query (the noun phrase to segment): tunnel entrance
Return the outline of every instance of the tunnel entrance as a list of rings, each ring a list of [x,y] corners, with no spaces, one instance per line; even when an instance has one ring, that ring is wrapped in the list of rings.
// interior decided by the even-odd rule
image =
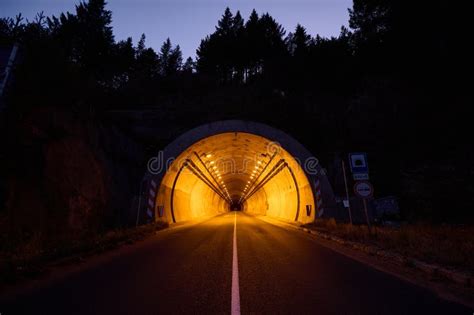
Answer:
[[[148,182],[152,183],[150,187],[150,197],[147,206],[154,219],[170,222],[178,222],[233,211],[242,211],[250,214],[270,216],[303,223],[312,222],[318,214],[322,212],[322,201],[325,194],[333,198],[332,190],[319,164],[310,164],[316,159],[294,139],[280,131],[262,124],[237,121],[223,121],[202,126],[188,132],[177,139],[158,155],[159,159],[149,166]],[[315,193],[315,181],[321,182],[322,190]],[[308,206],[316,211],[305,211]]]
[[[233,211],[242,211],[242,207],[241,203],[237,202],[239,201],[233,200],[230,205],[230,210]]]

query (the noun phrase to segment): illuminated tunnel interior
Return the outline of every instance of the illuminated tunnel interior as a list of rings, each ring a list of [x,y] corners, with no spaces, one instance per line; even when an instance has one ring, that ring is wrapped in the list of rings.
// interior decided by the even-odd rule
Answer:
[[[225,132],[202,139],[187,148],[175,159],[166,172],[161,181],[155,203],[162,212],[158,219],[170,222],[179,222],[222,213],[234,210],[246,212],[250,214],[262,215],[305,223],[314,221],[315,211],[313,192],[305,172],[295,158],[278,144],[258,135],[241,132]]]

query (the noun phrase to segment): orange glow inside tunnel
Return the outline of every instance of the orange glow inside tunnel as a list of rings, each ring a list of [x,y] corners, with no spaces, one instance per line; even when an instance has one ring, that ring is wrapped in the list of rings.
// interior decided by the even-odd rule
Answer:
[[[167,171],[161,182],[156,199],[157,208],[163,209],[162,216],[156,219],[171,222],[178,222],[216,215],[233,210],[241,210],[250,214],[261,215],[304,223],[313,222],[315,217],[315,207],[313,193],[306,174],[296,159],[278,144],[258,135],[238,132],[230,132],[207,137],[190,146],[176,158]]]

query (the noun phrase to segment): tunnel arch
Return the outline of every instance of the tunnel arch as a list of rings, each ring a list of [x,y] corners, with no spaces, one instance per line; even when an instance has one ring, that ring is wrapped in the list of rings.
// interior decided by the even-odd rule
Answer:
[[[255,214],[265,215],[305,223],[313,221],[327,209],[335,207],[335,203],[333,191],[321,166],[313,155],[296,140],[282,131],[261,123],[236,120],[209,123],[187,131],[168,145],[151,160],[144,181],[148,195],[146,212],[151,220],[160,220],[170,222],[178,222],[208,215],[214,215],[228,211],[236,204],[244,211]],[[235,163],[233,173],[224,168],[231,155]],[[242,161],[250,160],[241,173]],[[216,176],[215,170],[220,171],[221,179]]]

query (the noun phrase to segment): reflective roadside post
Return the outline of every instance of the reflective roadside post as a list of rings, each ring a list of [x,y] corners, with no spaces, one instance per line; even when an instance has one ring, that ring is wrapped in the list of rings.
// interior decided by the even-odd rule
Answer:
[[[363,198],[363,202],[365,215],[366,219],[369,232],[370,235],[371,233],[371,228],[370,221],[368,216],[367,203],[366,198]]]

